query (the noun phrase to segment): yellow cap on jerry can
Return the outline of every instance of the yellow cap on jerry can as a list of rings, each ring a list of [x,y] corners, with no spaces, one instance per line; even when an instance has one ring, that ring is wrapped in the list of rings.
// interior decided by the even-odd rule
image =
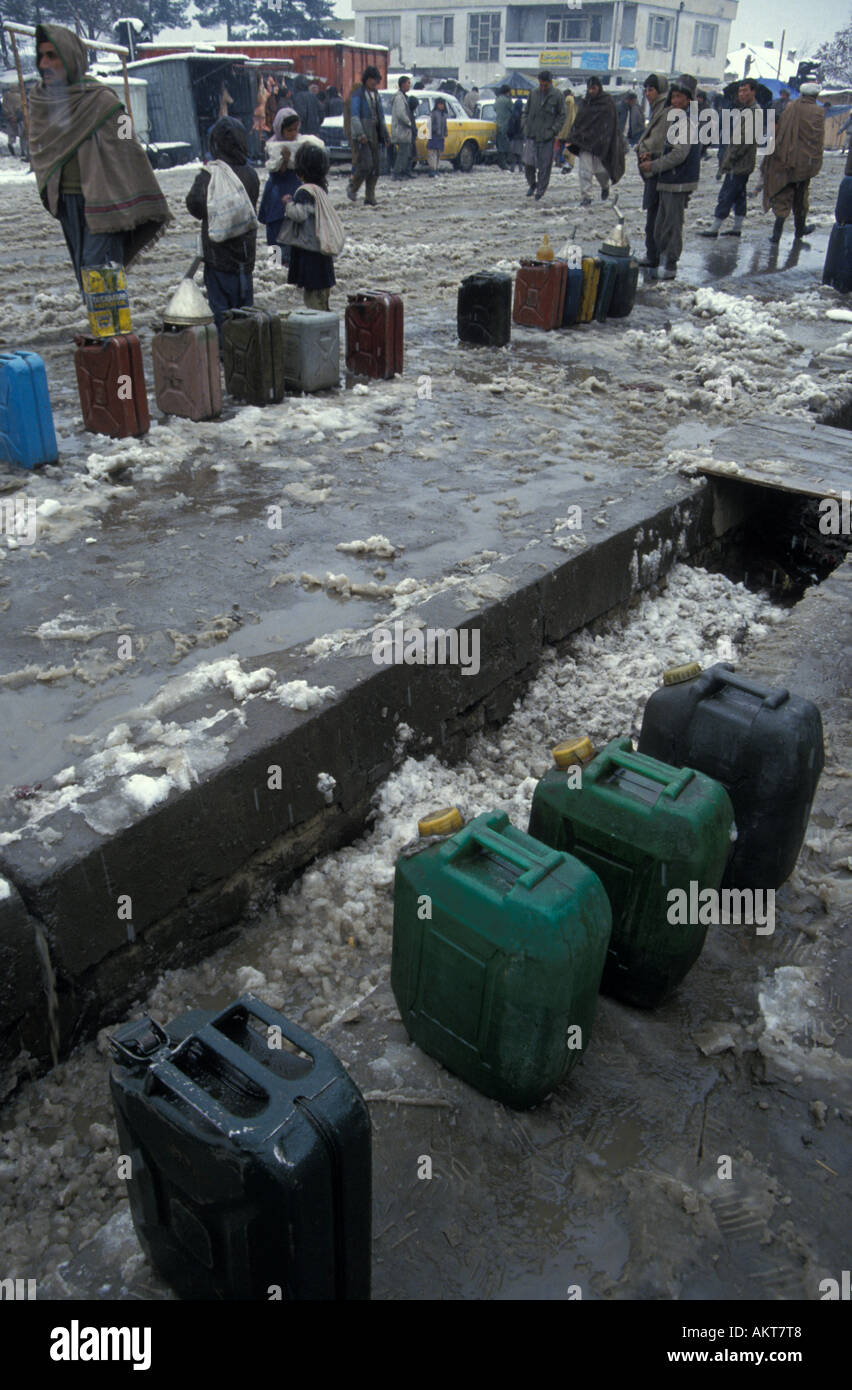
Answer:
[[[571,765],[583,764],[591,760],[594,756],[594,748],[591,741],[587,736],[573,740],[564,742],[556,746],[552,751],[555,764],[557,768],[564,769]]]
[[[664,672],[663,681],[665,686],[675,685],[693,679],[701,674],[702,668],[697,661],[668,669]]]
[[[450,834],[463,828],[464,822],[460,812],[456,807],[450,807],[432,813],[428,816],[418,821],[418,832],[421,837]]]

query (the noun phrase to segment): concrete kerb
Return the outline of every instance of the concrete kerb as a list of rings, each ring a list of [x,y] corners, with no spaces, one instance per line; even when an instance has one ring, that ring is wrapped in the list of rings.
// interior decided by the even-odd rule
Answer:
[[[111,836],[101,836],[71,810],[55,814],[50,827],[60,835],[46,864],[43,844],[27,835],[0,851],[0,870],[18,890],[0,903],[0,946],[20,942],[23,958],[5,990],[0,1061],[11,1061],[24,1046],[43,1063],[50,1058],[50,1022],[44,1001],[41,968],[34,974],[31,945],[36,921],[44,928],[56,981],[60,1056],[115,1017],[157,979],[164,967],[189,964],[225,944],[248,907],[287,887],[312,859],[352,840],[362,830],[377,787],[407,752],[433,751],[452,762],[478,730],[505,718],[535,671],[544,644],[557,641],[623,604],[664,575],[677,558],[694,554],[715,539],[713,488],[677,479],[669,504],[553,564],[553,550],[524,551],[497,567],[508,585],[503,595],[472,612],[446,591],[418,606],[418,620],[433,628],[478,627],[484,659],[476,675],[443,665],[375,665],[361,643],[357,655],[336,654],[310,666],[293,651],[250,663],[275,667],[279,680],[300,677],[335,688],[335,698],[305,714],[259,698],[248,702],[226,761],[185,792],[172,792],[164,804]],[[316,787],[319,771],[329,771],[337,781],[331,806]],[[172,714],[186,720],[204,714],[210,703],[202,696]],[[132,899],[132,924],[117,917],[118,895]],[[269,790],[269,766],[282,767],[283,790]],[[416,736],[402,751],[398,724],[409,724]]]

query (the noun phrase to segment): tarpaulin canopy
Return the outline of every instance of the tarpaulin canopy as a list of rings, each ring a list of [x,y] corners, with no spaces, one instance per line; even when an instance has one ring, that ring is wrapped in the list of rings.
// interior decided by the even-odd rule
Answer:
[[[536,87],[537,83],[534,79],[516,70],[513,70],[490,82],[489,86],[498,92],[501,86],[509,86],[511,97],[525,96]]]

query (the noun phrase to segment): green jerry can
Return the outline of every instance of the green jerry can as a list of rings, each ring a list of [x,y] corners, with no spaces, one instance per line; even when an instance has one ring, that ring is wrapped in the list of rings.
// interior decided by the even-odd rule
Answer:
[[[732,849],[735,832],[733,806],[721,783],[691,769],[678,769],[633,751],[629,737],[611,740],[596,757],[588,739],[561,745],[553,751],[556,764],[537,784],[532,803],[528,833],[548,845],[577,857],[598,875],[608,895],[612,911],[612,933],[601,990],[635,1006],[652,1007],[660,1003],[684,978],[703,948],[707,927],[696,919],[708,913],[695,911],[701,890],[719,888]]]
[[[454,808],[419,822],[420,834],[430,842],[399,860],[396,866],[391,984],[404,1023],[414,1043],[481,1092],[519,1110],[529,1108],[543,1100],[576,1064],[589,1042],[611,926],[610,906],[598,877],[570,855],[550,850],[510,825],[504,812],[482,813],[465,826]]]

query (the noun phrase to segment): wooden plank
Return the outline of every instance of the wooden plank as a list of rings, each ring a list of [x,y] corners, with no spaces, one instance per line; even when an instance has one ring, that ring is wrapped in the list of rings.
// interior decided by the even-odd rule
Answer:
[[[741,427],[727,429],[712,437],[709,450],[715,462],[699,464],[699,472],[788,492],[816,497],[839,496],[852,488],[852,432],[814,423],[788,422],[773,424],[744,421]]]

